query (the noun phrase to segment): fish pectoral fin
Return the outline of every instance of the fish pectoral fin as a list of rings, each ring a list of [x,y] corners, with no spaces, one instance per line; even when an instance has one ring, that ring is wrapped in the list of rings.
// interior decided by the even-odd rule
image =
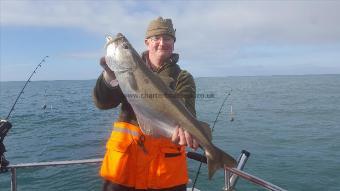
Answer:
[[[129,75],[128,81],[132,90],[137,91],[138,89],[137,81],[136,80],[134,76],[135,75]]]
[[[212,134],[210,126],[208,123],[201,121],[199,121],[200,124],[205,135],[208,135],[209,142],[210,141],[212,140]]]

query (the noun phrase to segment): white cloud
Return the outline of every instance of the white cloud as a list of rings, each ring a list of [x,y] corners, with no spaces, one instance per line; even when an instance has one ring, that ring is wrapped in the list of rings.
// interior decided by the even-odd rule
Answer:
[[[76,59],[86,59],[84,60],[92,59],[96,59],[100,58],[103,54],[103,51],[95,51],[97,52],[92,51],[90,52],[79,52],[65,53],[60,55],[56,55],[56,56],[61,58]]]
[[[101,1],[97,2],[87,1],[72,1],[66,0],[62,1],[7,1],[1,0],[1,25],[38,26],[77,27],[96,32],[103,33],[122,30],[133,35],[143,34],[149,20],[159,15],[173,18],[176,28],[178,28],[178,34],[184,37],[203,38],[216,39],[220,38],[225,39],[232,39],[237,41],[241,38],[269,40],[281,41],[280,40],[320,42],[338,40],[340,39],[340,26],[338,23],[340,16],[340,2],[336,1],[244,1],[237,2],[231,1],[212,1],[208,2],[204,1],[190,1],[187,3],[180,1],[147,1],[143,2],[121,1]]]
[[[209,62],[219,65],[231,62],[240,56],[242,48],[259,44],[273,46],[297,46],[303,45],[310,46],[336,44],[340,44],[340,27],[339,23],[340,13],[340,1],[189,1],[185,2],[181,1],[100,1],[96,2],[75,0],[47,1],[7,1],[1,0],[1,14],[0,20],[1,26],[33,26],[46,27],[44,26],[79,28],[103,36],[109,32],[113,33],[121,32],[127,36],[133,44],[136,44],[136,49],[141,50],[143,45],[141,42],[144,36],[146,27],[149,21],[159,15],[172,18],[177,32],[176,51],[181,53],[182,60],[196,63],[204,68],[196,71],[204,70],[205,64]]]

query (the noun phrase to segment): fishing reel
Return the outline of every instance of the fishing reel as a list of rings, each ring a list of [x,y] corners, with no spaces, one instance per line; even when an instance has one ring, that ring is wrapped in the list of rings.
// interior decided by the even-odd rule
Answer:
[[[12,126],[12,125],[9,121],[5,120],[2,120],[1,118],[0,123],[0,141],[3,142],[4,138],[7,134],[7,133]]]
[[[9,165],[9,161],[7,160],[6,159],[4,154],[6,151],[5,144],[4,146],[3,141],[9,130],[12,126],[12,125],[9,121],[5,120],[0,120],[0,173],[5,172],[7,172],[7,168],[5,168]]]

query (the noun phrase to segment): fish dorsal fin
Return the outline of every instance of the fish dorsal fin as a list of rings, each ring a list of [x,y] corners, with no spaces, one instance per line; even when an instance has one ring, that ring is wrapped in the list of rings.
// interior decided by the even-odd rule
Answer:
[[[201,121],[199,121],[200,124],[202,128],[205,135],[207,135],[207,136],[210,142],[212,139],[212,134],[210,126],[208,123]]]

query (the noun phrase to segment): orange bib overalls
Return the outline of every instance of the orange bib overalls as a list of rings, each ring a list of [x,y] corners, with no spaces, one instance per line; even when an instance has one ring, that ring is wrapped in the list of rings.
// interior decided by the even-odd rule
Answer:
[[[185,151],[185,147],[176,145],[166,138],[155,138],[143,134],[139,127],[125,122],[114,122],[112,133],[107,143],[106,148],[107,150],[101,167],[100,174],[103,178],[117,184],[138,189],[157,189],[168,188],[180,185],[187,184],[188,180],[187,167]]]

